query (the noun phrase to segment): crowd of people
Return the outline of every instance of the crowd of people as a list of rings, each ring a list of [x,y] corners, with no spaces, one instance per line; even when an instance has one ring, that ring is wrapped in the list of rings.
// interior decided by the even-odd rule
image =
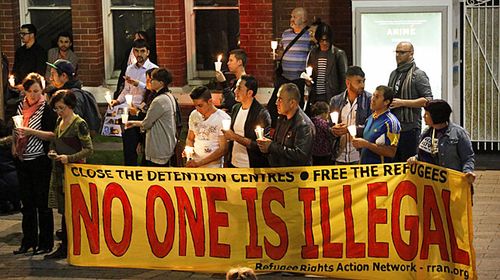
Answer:
[[[223,86],[223,102],[220,108],[215,106],[210,89],[205,86],[195,87],[190,94],[194,108],[189,117],[183,155],[186,159],[184,165],[175,161],[181,126],[179,105],[169,89],[173,79],[170,71],[151,62],[149,42],[138,34],[130,51],[131,60],[124,72],[124,81],[109,106],[115,106],[129,101],[129,120],[124,124],[123,141],[124,165],[135,166],[139,164],[139,154],[142,149],[144,155],[140,164],[145,166],[224,167],[241,168],[368,164],[423,161],[464,172],[471,183],[474,181],[474,154],[469,136],[464,129],[450,120],[452,109],[446,101],[433,98],[427,75],[417,67],[413,57],[415,50],[410,42],[398,42],[395,52],[397,68],[372,93],[365,90],[365,74],[360,66],[348,66],[346,53],[334,45],[332,28],[328,24],[318,21],[308,27],[307,10],[297,7],[291,13],[290,28],[283,32],[277,66],[274,91],[266,107],[257,101],[259,87],[257,79],[244,71],[249,59],[243,49],[231,50],[227,64],[229,71],[235,78],[229,80],[224,72],[216,71],[216,80]],[[52,207],[64,214],[64,164],[82,162],[93,153],[91,132],[97,130],[99,125],[83,118],[86,104],[82,98],[81,83],[76,76],[78,59],[71,49],[71,34],[59,33],[58,49],[44,53],[36,42],[36,28],[30,24],[21,26],[20,36],[25,44],[16,51],[14,70],[16,82],[13,88],[21,91],[23,97],[18,104],[15,115],[22,120],[12,132],[11,159],[17,172],[20,198],[15,198],[18,207],[21,200],[23,240],[14,254],[47,254],[45,258],[65,258],[67,253],[66,228],[63,215],[62,228],[59,232],[60,246],[54,252],[54,225]],[[227,279],[249,279],[240,271]],[[422,107],[427,127],[422,133]],[[48,77],[46,88],[41,75]]]

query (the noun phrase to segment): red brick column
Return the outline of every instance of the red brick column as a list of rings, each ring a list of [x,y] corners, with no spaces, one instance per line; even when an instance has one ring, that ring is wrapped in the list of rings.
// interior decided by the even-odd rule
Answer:
[[[74,49],[80,60],[78,74],[85,86],[98,86],[103,84],[104,78],[104,55],[103,34],[102,11],[102,4],[100,0],[71,0],[72,14],[72,25],[74,40]]]
[[[14,59],[14,55],[15,51],[20,45],[20,38],[18,34],[20,26],[19,1],[17,0],[0,0],[0,41],[1,49],[7,56],[9,60],[9,70],[11,70],[13,65]]]
[[[270,43],[274,38],[273,33],[273,0],[242,0],[240,3],[240,45],[247,53],[249,60],[246,69],[246,71],[256,77],[259,82],[259,87],[270,87],[273,83],[273,66],[272,51]]]
[[[185,19],[185,12],[184,1],[180,0],[171,0],[167,1],[155,1],[156,36],[156,43],[159,66],[168,68],[173,74],[173,86],[182,86],[187,84],[187,65],[186,42]]]
[[[330,24],[332,25],[334,32],[334,41],[336,46],[342,49],[346,52],[349,61],[349,65],[351,65],[353,60],[352,53],[352,8],[350,0],[335,0],[335,4],[331,6],[331,19]]]

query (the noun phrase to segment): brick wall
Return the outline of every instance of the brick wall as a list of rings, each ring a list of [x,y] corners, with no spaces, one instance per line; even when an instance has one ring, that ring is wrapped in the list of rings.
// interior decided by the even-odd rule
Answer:
[[[79,78],[85,86],[98,86],[103,84],[104,80],[104,51],[102,16],[102,5],[101,0],[71,0],[72,14],[72,25],[74,40],[74,48],[75,52],[79,57],[79,71],[78,69]]]
[[[2,52],[8,56],[10,65],[8,70],[11,70],[13,65],[15,49],[20,45],[20,38],[18,34],[20,25],[19,6],[19,0],[0,0],[0,43]]]
[[[259,87],[270,87],[273,83],[273,65],[272,50],[270,44],[274,37],[273,34],[272,0],[242,0],[240,3],[240,47],[246,50],[248,57],[248,63],[246,71],[256,77],[259,82]]]
[[[185,12],[184,1],[180,0],[172,0],[168,1],[155,1],[156,35],[156,43],[158,59],[158,65],[161,67],[165,67],[172,71],[174,81],[172,86],[182,86],[187,84],[187,65],[185,19]]]
[[[329,23],[333,26],[334,32],[334,41],[336,46],[342,49],[346,52],[349,61],[349,65],[351,65],[353,60],[352,53],[352,6],[350,0],[335,0],[335,4],[331,4],[331,15]]]

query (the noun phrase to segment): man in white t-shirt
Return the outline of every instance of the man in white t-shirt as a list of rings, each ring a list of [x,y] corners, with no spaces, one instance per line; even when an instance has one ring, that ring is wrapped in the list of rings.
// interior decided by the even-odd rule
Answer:
[[[194,152],[193,159],[186,162],[186,167],[223,167],[224,157],[227,146],[226,140],[222,132],[222,120],[230,120],[230,116],[221,110],[216,108],[213,104],[210,90],[204,86],[200,86],[193,89],[190,96],[196,109],[191,112],[189,119],[189,128],[186,142],[186,146],[194,147]]]
[[[266,108],[261,105],[255,98],[258,88],[258,81],[252,76],[243,74],[236,84],[235,93],[236,100],[241,103],[234,105],[231,116],[232,121],[230,129],[223,132],[226,139],[230,140],[229,145],[229,164],[233,167],[249,167],[253,168],[260,167],[268,167],[269,165],[267,158],[260,150],[256,141],[258,139],[256,132],[258,126],[262,131],[262,136],[269,138],[270,127],[271,121],[269,113]]]

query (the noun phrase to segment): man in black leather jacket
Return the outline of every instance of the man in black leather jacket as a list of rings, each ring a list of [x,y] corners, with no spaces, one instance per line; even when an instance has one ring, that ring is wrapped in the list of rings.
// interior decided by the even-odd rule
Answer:
[[[269,163],[271,167],[300,166],[308,166],[312,165],[312,148],[315,129],[312,122],[299,106],[301,96],[298,87],[292,83],[288,83],[281,86],[278,92],[278,97],[276,103],[279,115],[275,131],[272,139],[265,138],[261,140],[257,140],[259,148],[263,153],[268,154]]]
[[[231,116],[231,126],[229,130],[223,131],[225,138],[230,141],[228,152],[230,166],[239,167],[249,167],[253,168],[264,167],[270,166],[267,159],[259,149],[256,141],[258,138],[256,132],[257,125],[262,129],[263,137],[269,137],[271,125],[271,119],[269,113],[266,108],[259,103],[255,98],[258,88],[258,82],[253,76],[247,75],[243,75],[236,85],[235,94],[236,99],[239,103],[233,106]]]

